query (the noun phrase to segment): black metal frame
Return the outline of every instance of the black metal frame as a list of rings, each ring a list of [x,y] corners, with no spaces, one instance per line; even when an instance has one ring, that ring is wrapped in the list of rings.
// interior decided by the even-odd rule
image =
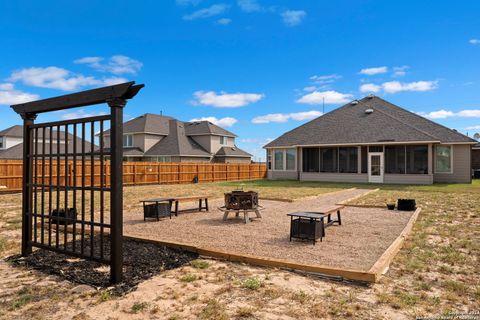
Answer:
[[[24,119],[23,182],[22,207],[22,256],[32,253],[32,247],[36,247],[78,257],[110,264],[112,284],[122,281],[123,255],[123,183],[122,164],[123,110],[128,99],[133,98],[143,86],[130,82],[112,86],[11,106]],[[54,111],[98,104],[107,103],[110,108],[110,115],[34,124],[37,114]],[[104,130],[106,122],[110,122],[110,147],[107,153],[104,144]],[[106,217],[105,192],[110,192],[110,216]],[[95,181],[95,162],[100,162],[100,181],[98,186]],[[106,157],[110,157],[110,182],[106,178]],[[95,147],[95,128],[99,128],[99,147]],[[86,162],[90,160],[90,173],[86,168]],[[77,169],[81,166],[81,175],[79,180]],[[89,137],[90,151],[85,147]],[[72,179],[69,170],[73,162]],[[90,177],[90,184],[86,184],[86,177]],[[63,184],[61,178],[62,168],[64,172]],[[105,239],[108,235],[110,247]],[[98,212],[100,217],[94,217]],[[77,131],[81,131],[80,138]]]

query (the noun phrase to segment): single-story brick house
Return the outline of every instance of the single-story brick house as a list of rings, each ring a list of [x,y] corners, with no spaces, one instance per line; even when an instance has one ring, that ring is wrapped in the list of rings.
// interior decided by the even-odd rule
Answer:
[[[443,126],[397,106],[378,97],[371,95],[360,100],[355,100],[290,131],[264,146],[267,151],[268,179],[292,179],[306,181],[358,182],[413,184],[452,183],[471,183],[472,147],[478,142],[456,131]]]

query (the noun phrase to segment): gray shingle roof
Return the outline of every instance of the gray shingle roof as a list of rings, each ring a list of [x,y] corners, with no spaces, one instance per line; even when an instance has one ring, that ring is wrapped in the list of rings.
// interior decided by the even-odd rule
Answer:
[[[124,123],[124,133],[150,133],[167,136],[169,132],[169,120],[176,120],[171,117],[147,113],[141,116],[135,118]],[[237,136],[235,134],[212,123],[207,121],[196,121],[192,122],[183,122],[185,125],[185,131],[187,135],[221,135],[235,137]],[[111,130],[106,130],[104,134],[108,134]]]
[[[474,140],[462,134],[424,118],[416,114],[399,107],[378,97],[364,97],[355,104],[349,103],[290,131],[264,146],[271,147],[304,145],[347,144],[385,142],[400,142],[439,141],[443,143],[472,143]],[[367,114],[365,109],[373,109],[373,113]]]
[[[185,130],[188,135],[211,135],[209,134],[236,137],[235,134],[216,125],[208,121],[196,121],[194,122],[185,122]]]
[[[19,125],[14,125],[14,126],[7,128],[1,131],[0,132],[0,137],[4,136],[9,137],[23,137],[23,126]]]
[[[220,148],[215,155],[215,156],[226,157],[252,157],[252,155],[241,149],[235,146],[236,147],[229,147],[225,146],[221,148]]]
[[[163,138],[145,153],[146,156],[199,156],[210,157],[211,155],[191,138],[186,135],[185,130],[185,123],[175,120],[170,120],[168,125],[169,129],[169,132],[167,136]]]
[[[0,159],[23,159],[23,142],[7,149],[0,150]],[[76,140],[76,152],[81,153],[82,149],[81,138],[77,137]],[[68,151],[69,153],[73,152],[73,135],[69,134],[69,138]],[[42,154],[43,148],[43,141],[40,139],[36,147],[38,154]],[[48,139],[45,144],[45,153],[46,155],[50,154],[50,145]],[[91,144],[87,141],[85,141],[85,151],[90,152],[91,148]],[[55,155],[58,151],[56,142],[51,146],[53,147],[52,154]],[[65,144],[61,142],[60,147],[60,153],[65,153]],[[65,133],[61,131],[60,138],[61,141],[65,141],[64,137]],[[56,131],[54,131],[53,134],[54,141],[56,141],[57,137]],[[95,150],[99,147],[94,146]],[[47,138],[50,134],[46,134]],[[35,142],[34,144],[34,150],[35,148]]]

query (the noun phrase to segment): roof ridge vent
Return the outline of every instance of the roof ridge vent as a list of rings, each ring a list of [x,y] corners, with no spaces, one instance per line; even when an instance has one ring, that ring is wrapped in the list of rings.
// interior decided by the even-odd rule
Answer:
[[[356,105],[360,102],[357,100],[353,100],[353,102],[352,100],[350,104],[352,105]]]
[[[371,99],[375,97],[375,96],[376,95],[370,94],[366,97],[369,99]]]

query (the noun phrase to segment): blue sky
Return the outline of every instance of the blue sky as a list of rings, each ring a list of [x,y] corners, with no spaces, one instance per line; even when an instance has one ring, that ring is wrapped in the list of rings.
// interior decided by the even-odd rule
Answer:
[[[131,118],[147,112],[170,115],[185,121],[207,117],[239,135],[237,145],[263,158],[261,146],[271,139],[321,114],[325,101],[325,112],[330,111],[349,101],[371,93],[465,133],[480,132],[480,1],[347,1],[163,0],[159,1],[75,1],[1,1],[0,6],[0,25],[2,32],[0,56],[0,129],[22,122],[10,109],[10,104],[54,96],[128,80],[144,83],[146,87],[125,109],[126,117]],[[56,113],[40,117],[40,121],[99,114],[106,111],[105,105]]]

